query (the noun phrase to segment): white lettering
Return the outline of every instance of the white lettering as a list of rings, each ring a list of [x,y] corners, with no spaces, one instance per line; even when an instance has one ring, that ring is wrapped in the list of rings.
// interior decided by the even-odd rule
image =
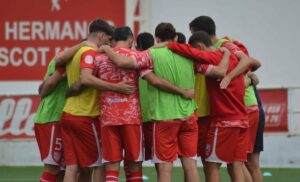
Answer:
[[[49,21],[46,21],[45,24],[45,39],[48,40],[59,40],[59,33],[60,27],[60,23],[59,21],[55,21],[53,24]]]
[[[11,28],[10,26],[10,22],[5,22],[5,40],[10,40],[10,35],[11,33],[13,37],[13,41],[14,40],[18,39],[17,34],[18,36],[17,32],[18,30],[17,26],[17,22],[13,22],[13,26]]]
[[[41,40],[44,40],[43,32],[44,28],[43,24],[41,23],[43,22],[37,21],[33,21],[32,24],[32,35],[31,33],[32,40],[36,40],[36,36],[37,37]]]
[[[23,133],[22,129],[20,128],[23,121],[28,118],[29,115],[31,110],[32,104],[32,100],[28,98],[21,98],[18,102],[16,108],[15,113],[13,116],[11,123],[11,134],[15,135],[19,135]]]
[[[0,136],[2,136],[8,133],[8,128],[11,128],[9,127],[5,127],[7,122],[11,119],[14,111],[15,104],[15,100],[10,98],[8,99],[4,99],[0,104]]]
[[[33,66],[37,63],[38,59],[37,52],[33,47],[28,47],[30,48],[25,49],[23,57],[24,57],[24,63],[28,66],[32,67]],[[29,57],[30,53],[32,56],[31,55],[32,59],[31,61],[30,59],[30,55]]]
[[[75,39],[74,38],[72,31],[72,29],[70,24],[68,21],[64,23],[64,24],[60,38],[62,40],[63,40],[67,37],[71,40]]]
[[[29,136],[34,136],[34,123],[35,113],[34,113],[30,115],[27,120],[24,128],[24,133]]]
[[[8,52],[9,51],[5,48],[2,48],[1,46],[0,51],[0,66],[3,67],[7,66],[9,62],[9,60],[7,56]]]
[[[10,60],[12,65],[16,67],[20,66],[22,64],[22,60],[20,58],[16,60],[15,58],[15,54],[17,53],[19,54],[19,58],[20,56],[22,53],[22,52],[21,48],[17,47],[16,47],[12,49],[10,53]]]
[[[76,21],[75,24],[75,39],[83,39],[87,37],[87,26],[88,28],[87,23],[85,20],[81,25],[80,22]]]
[[[28,21],[21,21],[19,24],[19,40],[30,40],[30,33],[29,35],[30,30],[29,25],[30,27],[30,22]]]
[[[47,47],[40,47],[37,49],[40,53],[41,51],[41,64],[42,66],[46,66],[46,53],[49,52],[49,48]]]

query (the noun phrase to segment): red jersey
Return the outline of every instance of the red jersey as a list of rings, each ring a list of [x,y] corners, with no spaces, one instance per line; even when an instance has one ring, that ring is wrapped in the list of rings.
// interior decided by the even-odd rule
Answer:
[[[215,78],[206,77],[206,84],[208,92],[210,104],[210,119],[214,122],[218,122],[217,127],[248,127],[247,113],[244,101],[245,88],[243,75],[242,74],[232,79],[232,80],[227,89],[220,89],[219,80]],[[211,52],[203,51],[193,48],[187,44],[169,43],[168,46],[171,50],[183,56],[191,58],[196,61],[195,66],[195,71],[205,74],[209,73],[213,65],[219,64],[224,54],[220,51]],[[227,72],[229,72],[238,64],[238,60],[235,56],[231,55]]]
[[[141,118],[139,95],[138,91],[132,94],[128,95],[110,91],[102,91],[100,97],[100,115],[101,125],[105,126],[112,125],[120,125],[137,124],[141,124],[142,119]],[[125,69],[119,68],[110,60],[106,54],[101,53],[97,53],[93,56],[93,60],[87,63],[86,61],[81,64],[81,67],[90,68],[94,70],[95,76],[101,79],[109,82],[116,83],[123,81],[129,81],[132,86],[136,86],[138,88],[139,69],[147,68],[149,65],[150,55],[146,52],[138,52],[133,50],[122,48],[114,48],[114,50],[120,54],[127,56],[133,56],[136,61],[135,65],[136,65],[137,70],[133,69]]]

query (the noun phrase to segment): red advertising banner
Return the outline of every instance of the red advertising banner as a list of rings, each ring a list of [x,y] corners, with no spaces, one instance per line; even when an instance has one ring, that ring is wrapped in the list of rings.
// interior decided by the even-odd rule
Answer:
[[[10,81],[21,80],[41,80],[48,64],[51,58],[60,50],[77,43],[88,35],[88,26],[91,21],[97,18],[104,19],[117,26],[125,25],[125,0],[35,0],[0,0],[0,81],[6,80]]]
[[[259,90],[260,98],[261,96],[263,106],[265,113],[265,131],[270,132],[287,132],[288,130],[288,90],[286,89],[268,89],[264,90]]]
[[[40,96],[18,96],[4,97],[0,96],[0,140],[25,139],[34,139],[34,121],[35,113],[37,110],[40,100]]]

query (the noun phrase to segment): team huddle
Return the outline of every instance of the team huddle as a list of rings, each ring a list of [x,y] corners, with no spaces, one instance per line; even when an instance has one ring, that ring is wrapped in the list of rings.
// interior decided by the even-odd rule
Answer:
[[[258,78],[253,72],[261,66],[255,58],[250,57],[246,47],[241,43],[228,37],[220,39],[216,38],[216,27],[214,22],[209,16],[199,16],[189,23],[189,27],[192,34],[186,45],[184,35],[177,32],[171,23],[159,23],[155,30],[155,38],[149,32],[140,33],[135,39],[130,27],[112,27],[106,21],[98,19],[91,22],[87,39],[55,56],[51,61],[39,90],[42,99],[36,115],[35,124],[35,133],[44,166],[44,171],[40,178],[40,182],[53,182],[57,181],[72,182],[78,181],[115,182],[119,180],[120,164],[123,160],[126,182],[143,182],[142,161],[151,160],[155,165],[158,182],[172,182],[173,161],[180,159],[184,173],[184,182],[201,182],[196,160],[201,157],[206,181],[213,182],[221,181],[219,171],[222,163],[226,163],[231,181],[242,182],[261,182],[262,178],[259,166],[259,154],[263,150],[262,135],[264,124],[263,111],[255,86],[258,82]],[[63,172],[59,168],[66,168]]]

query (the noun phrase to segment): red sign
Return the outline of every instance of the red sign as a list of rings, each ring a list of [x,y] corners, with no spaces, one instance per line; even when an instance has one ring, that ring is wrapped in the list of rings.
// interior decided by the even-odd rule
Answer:
[[[0,0],[0,81],[7,80],[41,80],[48,64],[51,58],[60,50],[75,44],[88,35],[88,26],[91,21],[97,18],[105,19],[115,25],[120,26],[125,24],[125,1],[123,0],[35,0]]]
[[[265,90],[259,90],[260,98],[261,96],[263,106],[265,113],[265,131],[288,132],[288,120],[287,116],[288,106],[288,93],[287,89],[267,89]]]
[[[34,138],[34,121],[35,113],[37,110],[40,100],[40,96],[14,96],[12,97],[0,97],[0,140],[3,139],[30,139]]]

